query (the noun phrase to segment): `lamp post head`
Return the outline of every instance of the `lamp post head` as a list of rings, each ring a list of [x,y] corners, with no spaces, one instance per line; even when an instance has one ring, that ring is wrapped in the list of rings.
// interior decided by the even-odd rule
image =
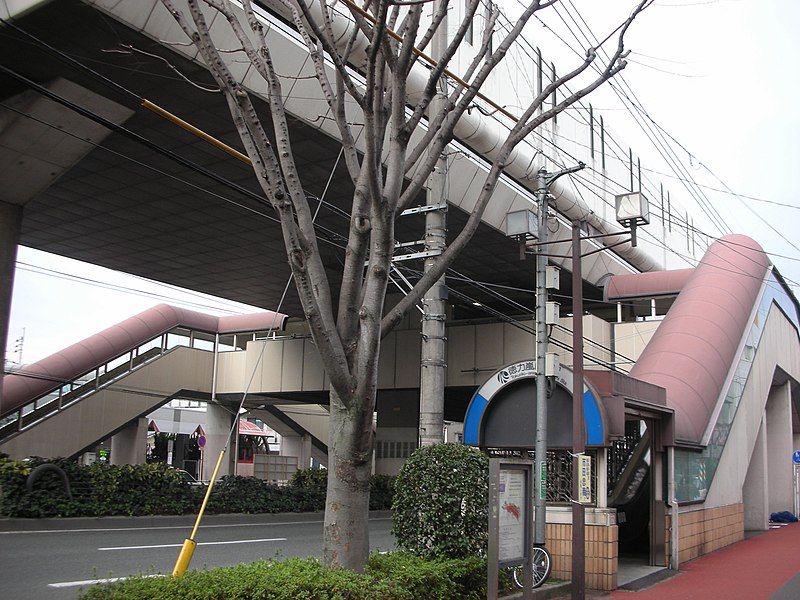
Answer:
[[[524,238],[535,237],[538,235],[538,223],[536,214],[527,209],[511,212],[506,215],[506,236],[515,238],[522,237]]]
[[[646,197],[640,192],[630,192],[615,196],[616,220],[624,226],[629,227],[647,224],[650,222],[649,211],[649,202]]]

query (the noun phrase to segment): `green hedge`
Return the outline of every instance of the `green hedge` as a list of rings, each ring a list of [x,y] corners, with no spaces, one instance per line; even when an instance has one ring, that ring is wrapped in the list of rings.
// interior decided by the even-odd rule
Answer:
[[[363,574],[339,569],[327,569],[314,559],[291,559],[280,561],[264,561],[203,571],[190,571],[180,578],[160,577],[137,577],[108,585],[89,588],[79,597],[83,600],[142,600],[156,598],[160,600],[248,600],[252,599],[295,600],[478,600],[486,597],[486,562],[475,557],[450,560],[426,560],[407,553],[393,553],[371,556]]]
[[[99,464],[84,467],[65,459],[46,460],[39,459],[23,462],[0,459],[0,515],[10,517],[50,517],[179,514],[193,511],[199,504],[201,491],[188,485],[179,474],[162,463],[118,466]],[[55,464],[67,473],[73,493],[73,500],[66,496],[59,478],[53,473],[46,473],[37,480],[31,493],[26,490],[26,479],[31,469],[47,462]]]
[[[395,536],[398,547],[425,557],[460,558],[475,555],[485,555],[488,537],[488,458],[478,450],[461,444],[441,444],[418,448],[405,463],[395,481],[392,517],[392,532]]]
[[[98,464],[83,467],[72,461],[64,459],[51,460],[35,459],[23,462],[0,458],[0,517],[48,517],[183,514],[197,511],[205,491],[205,486],[190,486],[176,471],[163,463],[117,466]],[[298,471],[287,486],[277,486],[252,477],[224,476],[215,486],[207,509],[209,513],[254,513],[309,512],[324,510],[325,500],[326,470]],[[25,488],[26,479],[32,468],[49,461],[64,469],[71,483],[74,498],[70,500],[65,494],[58,478],[53,472],[42,475],[30,493]],[[390,509],[392,500],[392,478],[374,476],[371,483],[372,494],[370,505],[373,510]]]

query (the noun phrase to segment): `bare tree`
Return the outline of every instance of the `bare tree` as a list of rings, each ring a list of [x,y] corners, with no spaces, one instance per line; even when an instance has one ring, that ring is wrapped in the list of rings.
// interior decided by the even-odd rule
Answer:
[[[304,312],[331,384],[328,488],[324,529],[324,561],[360,571],[368,555],[367,517],[380,341],[451,264],[475,232],[512,151],[530,133],[625,68],[623,37],[634,19],[653,0],[641,0],[615,32],[617,43],[606,64],[596,65],[598,47],[589,48],[580,65],[546,85],[511,126],[492,163],[467,224],[408,294],[384,315],[384,304],[395,241],[394,229],[396,217],[418,197],[441,154],[454,137],[455,126],[480,97],[480,90],[532,17],[558,0],[537,0],[524,3],[520,17],[493,44],[499,10],[492,4],[484,34],[466,71],[456,78],[447,69],[460,49],[481,1],[468,0],[463,18],[435,62],[424,54],[451,7],[447,0],[366,0],[363,8],[350,1],[272,0],[291,20],[307,46],[322,93],[334,116],[343,146],[343,156],[354,187],[349,228],[338,307],[334,306],[330,284],[320,255],[312,214],[295,162],[280,82],[263,26],[250,0],[241,0],[242,7],[227,0],[187,0],[188,14],[181,12],[172,0],[161,0],[196,47],[225,96],[232,118],[265,196],[279,216],[288,257]],[[265,81],[270,123],[260,121],[247,90],[233,75],[211,37],[201,1],[225,18],[255,69]],[[589,79],[576,91],[559,95],[563,99],[545,110],[545,100],[585,72]],[[358,147],[345,101],[356,104],[365,127]],[[419,71],[421,58],[426,60],[423,89],[408,90],[412,69]],[[346,16],[347,34],[342,36],[343,12]]]

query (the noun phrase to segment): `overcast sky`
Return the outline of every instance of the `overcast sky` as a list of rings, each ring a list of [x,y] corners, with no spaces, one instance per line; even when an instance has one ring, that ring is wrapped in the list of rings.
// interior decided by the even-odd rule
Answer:
[[[696,182],[715,188],[724,187],[702,165],[707,166],[737,193],[797,206],[795,177],[800,161],[797,138],[800,131],[800,113],[796,96],[800,86],[800,2],[789,0],[657,0],[630,30],[627,46],[633,51],[624,76],[648,114],[692,153],[677,150],[680,159]],[[17,360],[14,341],[25,331],[23,362],[32,362],[157,303],[166,301],[217,314],[255,310],[194,292],[183,292],[138,278],[21,247],[14,291],[7,358]],[[800,282],[800,251],[796,248],[799,210],[706,190],[707,195],[734,231],[753,236],[770,252],[795,258],[772,258],[785,276]],[[592,98],[617,133],[632,145],[647,169],[666,170],[656,150],[632,122],[617,96],[607,88]],[[562,0],[562,16],[577,9],[599,37],[605,37],[633,5],[632,0]],[[542,18],[567,41],[578,45],[573,36],[553,13]],[[542,45],[554,49],[561,43],[537,24],[530,34],[543,37]],[[678,180],[669,185],[685,205],[691,205]],[[698,226],[718,235],[695,209]],[[745,206],[747,205],[790,241],[786,242]],[[501,0],[502,8],[518,0]]]

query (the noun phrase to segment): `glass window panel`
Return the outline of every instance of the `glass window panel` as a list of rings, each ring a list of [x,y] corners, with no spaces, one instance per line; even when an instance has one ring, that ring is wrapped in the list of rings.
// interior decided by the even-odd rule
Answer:
[[[207,351],[214,351],[214,345],[213,341],[203,339],[199,339],[195,338],[194,343],[194,348]]]

